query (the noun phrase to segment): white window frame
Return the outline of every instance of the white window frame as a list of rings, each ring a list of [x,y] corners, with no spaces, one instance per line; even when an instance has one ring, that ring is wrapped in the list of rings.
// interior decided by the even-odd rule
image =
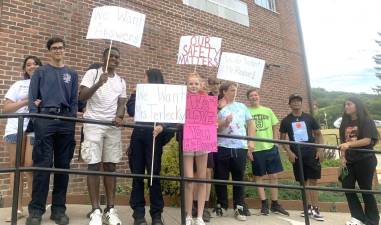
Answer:
[[[278,12],[276,10],[276,0],[254,0],[254,3],[259,6],[274,12]]]
[[[193,7],[212,14],[223,18],[240,24],[249,27],[249,22],[248,7],[246,2],[241,0],[183,0],[183,4]],[[229,17],[230,16],[225,16],[224,13],[221,13],[220,10],[228,10],[235,13],[241,18],[237,20],[237,16]],[[211,3],[216,5],[219,7],[218,12],[212,11],[207,7],[208,3]]]

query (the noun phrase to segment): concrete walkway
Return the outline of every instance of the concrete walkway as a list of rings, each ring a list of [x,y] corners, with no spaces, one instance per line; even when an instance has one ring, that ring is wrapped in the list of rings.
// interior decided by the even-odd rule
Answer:
[[[282,225],[304,225],[304,218],[299,216],[300,211],[290,211],[291,215],[290,217],[286,217],[273,214],[269,216],[260,216],[257,209],[251,210],[254,215],[250,216],[247,221],[241,222],[234,219],[233,214],[233,210],[229,209],[227,217],[212,218],[211,222],[205,224],[210,225]],[[67,212],[70,217],[70,224],[75,225],[87,225],[89,220],[86,217],[87,212],[90,210],[90,206],[86,205],[67,205]],[[346,220],[350,219],[350,215],[346,213],[324,213],[323,214],[326,220],[325,222],[311,221],[311,225],[344,225]],[[177,208],[168,208],[170,207],[164,209],[164,221],[166,225],[180,225],[180,210]],[[117,208],[122,221],[124,225],[132,225],[133,223],[131,207],[125,206],[119,206]],[[3,222],[5,218],[9,217],[11,210],[10,208],[0,208],[0,224],[5,225],[10,223]],[[49,219],[50,214],[50,210],[47,211],[43,218],[42,225],[55,225],[55,223]],[[17,224],[25,224],[25,217],[24,219],[19,220]],[[149,215],[145,217],[150,223],[150,219]]]

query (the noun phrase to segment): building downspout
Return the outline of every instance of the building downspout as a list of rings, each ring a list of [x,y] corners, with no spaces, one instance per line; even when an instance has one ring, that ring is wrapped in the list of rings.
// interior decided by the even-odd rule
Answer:
[[[297,26],[301,49],[303,62],[303,67],[304,69],[307,87],[308,102],[309,106],[309,110],[311,114],[314,114],[314,110],[313,103],[311,88],[310,79],[309,75],[305,49],[303,36],[301,24],[300,20],[298,4],[297,5],[297,0],[294,0],[294,5],[296,22]]]

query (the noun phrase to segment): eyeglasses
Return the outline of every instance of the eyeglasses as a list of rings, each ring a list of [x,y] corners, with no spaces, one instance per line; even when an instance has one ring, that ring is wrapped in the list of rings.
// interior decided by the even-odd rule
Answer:
[[[51,47],[50,50],[53,51],[60,51],[64,50],[64,47],[63,46],[60,46],[56,47]]]

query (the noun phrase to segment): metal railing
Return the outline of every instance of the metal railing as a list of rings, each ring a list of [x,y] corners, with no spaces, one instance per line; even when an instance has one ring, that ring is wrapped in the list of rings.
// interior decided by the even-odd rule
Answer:
[[[381,191],[373,190],[348,189],[318,186],[307,186],[304,181],[304,173],[302,163],[301,146],[309,146],[318,148],[331,149],[337,150],[337,146],[324,145],[320,144],[295,142],[291,141],[259,138],[243,136],[233,135],[218,134],[219,137],[275,143],[280,144],[292,144],[296,146],[299,160],[298,160],[300,169],[299,171],[300,185],[293,185],[277,184],[277,185],[261,183],[257,183],[249,181],[237,181],[209,179],[201,179],[184,177],[183,164],[183,159],[182,142],[179,143],[179,160],[180,176],[165,176],[153,175],[154,178],[165,180],[180,181],[181,213],[181,218],[182,224],[185,224],[184,187],[186,181],[201,183],[223,184],[232,185],[258,187],[264,187],[299,190],[302,196],[304,215],[308,214],[308,210],[306,194],[306,190],[355,193],[381,194]],[[18,125],[15,168],[0,168],[0,173],[14,173],[14,186],[12,204],[12,218],[11,225],[17,225],[17,216],[19,189],[21,172],[29,172],[38,171],[84,175],[98,175],[119,177],[126,178],[135,178],[150,179],[151,175],[140,174],[112,172],[64,169],[54,168],[30,167],[20,167],[21,159],[21,151],[23,140],[23,121],[25,117],[51,119],[75,122],[96,124],[110,126],[114,125],[110,122],[87,119],[82,119],[53,115],[37,114],[33,113],[29,114],[0,114],[0,119],[11,118],[18,118]],[[152,125],[146,125],[126,124],[122,127],[132,128],[139,127],[152,128]],[[381,151],[365,149],[353,149],[350,151],[369,152],[381,155]],[[309,217],[305,216],[305,224],[310,225]],[[170,130],[177,131],[177,128],[167,128]]]

